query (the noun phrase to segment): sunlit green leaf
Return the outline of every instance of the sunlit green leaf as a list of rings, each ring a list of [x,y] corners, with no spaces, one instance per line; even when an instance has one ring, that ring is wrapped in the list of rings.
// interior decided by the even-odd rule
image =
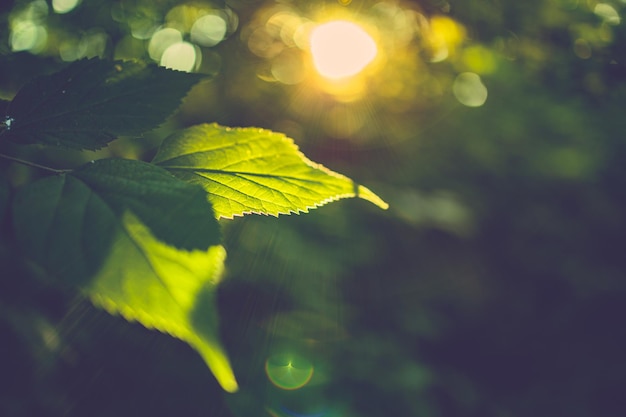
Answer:
[[[231,393],[237,390],[237,384],[228,359],[218,340],[218,323],[214,302],[215,288],[221,276],[226,251],[220,245],[213,246],[206,251],[188,251],[178,250],[155,239],[148,229],[130,213],[122,217],[122,232],[117,235],[110,254],[95,278],[86,290],[95,303],[113,314],[118,313],[130,320],[136,320],[148,327],[160,330],[187,342],[199,352],[223,388]]]
[[[290,139],[281,134],[258,128],[227,128],[212,123],[192,127],[175,133],[166,139],[153,161],[183,180],[201,185],[207,191],[217,216],[227,218],[252,213],[274,215],[303,212],[342,198],[359,197],[369,201],[382,208],[387,208],[387,204],[368,189],[345,177],[307,159]]]
[[[24,252],[46,271],[63,282],[78,286],[96,303],[109,311],[180,338],[198,350],[221,384],[227,391],[235,391],[237,387],[229,362],[217,339],[217,320],[214,305],[214,290],[222,273],[225,251],[219,244],[219,229],[204,190],[197,186],[180,181],[162,169],[140,161],[102,160],[82,167],[73,173],[49,177],[24,187],[15,198],[13,211],[16,234]]]
[[[66,68],[54,74],[37,78],[23,87],[8,106],[5,118],[6,127],[5,135],[12,141],[22,144],[40,143],[79,149],[99,149],[120,135],[138,135],[161,124],[178,106],[191,87],[201,79],[200,75],[169,70],[164,68],[139,62],[105,61],[97,59],[75,61]]]

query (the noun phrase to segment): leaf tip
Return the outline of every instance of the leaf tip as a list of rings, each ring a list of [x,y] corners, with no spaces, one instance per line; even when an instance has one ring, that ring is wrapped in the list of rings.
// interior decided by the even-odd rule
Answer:
[[[375,204],[380,208],[383,210],[388,210],[390,205],[383,200],[379,200],[381,201],[378,203],[373,203]]]
[[[230,379],[220,381],[222,388],[226,391],[230,393],[236,393],[239,389],[237,382],[234,378]]]
[[[389,208],[389,204],[373,192],[364,186],[355,184],[354,196],[366,200],[383,210],[387,210]]]

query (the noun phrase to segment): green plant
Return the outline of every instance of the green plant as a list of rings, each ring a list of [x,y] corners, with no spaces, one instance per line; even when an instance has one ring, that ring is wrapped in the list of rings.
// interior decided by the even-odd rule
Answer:
[[[386,203],[368,189],[307,159],[290,139],[281,134],[258,128],[228,128],[213,124],[202,124],[175,132],[165,139],[151,162],[106,157],[71,169],[57,169],[8,155],[1,156],[52,174],[20,186],[16,193],[9,192],[6,182],[0,188],[0,212],[10,205],[13,232],[23,254],[59,284],[77,288],[103,309],[184,340],[198,351],[224,389],[233,393],[238,387],[228,359],[218,340],[214,292],[221,278],[226,254],[221,242],[218,218],[229,219],[251,213],[273,215],[306,212],[310,209],[341,198],[360,197],[386,209]],[[176,109],[188,90],[202,78],[198,75],[174,71],[142,63],[90,59],[75,62],[59,72],[37,78],[23,87],[10,102],[1,102],[4,111],[0,139],[19,145],[45,146],[67,150],[96,150],[104,147],[119,136],[138,135],[155,127]]]

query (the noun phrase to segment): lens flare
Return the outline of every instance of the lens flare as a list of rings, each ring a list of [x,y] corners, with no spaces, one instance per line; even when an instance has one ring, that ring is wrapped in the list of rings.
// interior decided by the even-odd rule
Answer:
[[[277,354],[268,358],[265,365],[265,371],[270,381],[276,386],[285,390],[295,390],[303,387],[310,381],[313,375],[314,371],[313,365],[305,359],[300,357],[288,354]]]
[[[359,73],[373,61],[377,54],[378,50],[375,42],[369,34],[361,27],[353,22],[338,20],[322,24],[313,29],[310,38],[310,48],[315,68],[322,76],[332,79],[339,79],[353,76]]]

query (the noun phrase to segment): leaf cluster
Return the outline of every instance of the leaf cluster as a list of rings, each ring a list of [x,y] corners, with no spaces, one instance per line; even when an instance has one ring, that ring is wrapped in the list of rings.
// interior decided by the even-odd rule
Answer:
[[[213,124],[202,124],[177,131],[166,138],[152,161],[105,158],[68,170],[56,170],[5,155],[9,159],[55,173],[21,187],[9,203],[9,197],[0,195],[11,207],[13,228],[23,253],[61,284],[77,288],[97,305],[112,313],[172,335],[188,343],[199,352],[223,388],[230,392],[237,391],[237,383],[226,353],[219,342],[217,332],[218,320],[214,302],[215,290],[222,277],[226,252],[222,245],[218,220],[252,213],[276,216],[303,212],[342,198],[360,197],[386,209],[386,203],[367,188],[306,158],[292,140],[281,134],[258,128],[228,128]],[[3,102],[0,139],[24,146],[35,145],[63,149],[94,150],[104,147],[120,136],[137,136],[154,128],[176,109],[191,87],[202,78],[198,75],[169,70],[144,63],[89,59],[75,62],[59,72],[38,78],[25,85],[10,102]]]

